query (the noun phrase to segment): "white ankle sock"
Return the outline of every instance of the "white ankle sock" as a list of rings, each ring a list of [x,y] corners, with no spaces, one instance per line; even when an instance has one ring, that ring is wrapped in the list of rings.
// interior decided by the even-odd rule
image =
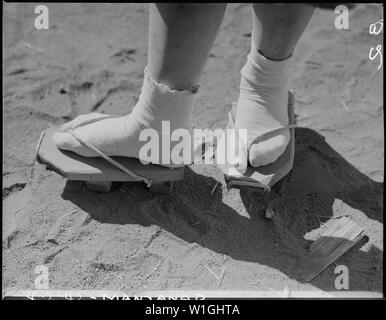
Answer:
[[[248,144],[256,137],[279,126],[288,124],[288,94],[287,69],[290,58],[280,61],[275,61],[265,58],[255,47],[252,41],[252,47],[246,64],[241,71],[241,75],[240,92],[237,107],[235,122],[237,128],[248,130]],[[285,150],[290,138],[290,134],[288,130],[284,130],[275,136],[256,144],[251,145],[249,149],[249,161],[252,166],[256,167],[268,164],[274,162]]]
[[[171,132],[177,128],[190,129],[192,111],[194,99],[196,94],[188,90],[179,91],[171,89],[167,86],[157,82],[152,79],[145,69],[145,73],[143,85],[139,100],[131,113],[126,116],[120,117],[115,116],[108,118],[104,118],[103,114],[95,113],[80,116],[63,126],[62,131],[54,134],[53,138],[58,148],[71,151],[86,157],[93,157],[98,156],[95,152],[85,146],[76,139],[68,132],[62,132],[72,130],[83,140],[94,146],[108,156],[121,156],[138,158],[141,147],[147,142],[139,142],[140,132],[144,129],[152,128],[158,132],[160,143],[162,139],[161,126],[162,128],[162,121],[169,121]],[[162,144],[159,147],[159,160],[157,164],[161,164],[167,166],[174,166],[174,164],[162,163]],[[176,143],[170,143],[171,150]]]

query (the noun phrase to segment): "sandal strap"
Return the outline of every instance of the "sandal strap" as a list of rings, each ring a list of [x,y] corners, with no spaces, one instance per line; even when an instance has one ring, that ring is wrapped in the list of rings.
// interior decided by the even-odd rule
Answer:
[[[125,167],[110,157],[106,155],[98,149],[86,141],[85,141],[76,133],[72,130],[71,130],[69,131],[68,131],[71,135],[81,143],[98,154],[101,157],[107,161],[111,164],[119,169],[137,181],[141,181],[145,183],[149,188],[153,182],[147,178],[143,176],[138,175]]]
[[[116,118],[120,117],[116,115],[107,115],[109,116],[97,118],[91,119],[87,121],[81,123],[74,127],[72,130],[79,128],[83,126],[87,125],[100,121],[107,119]]]
[[[268,136],[273,135],[283,130],[295,128],[297,127],[296,119],[296,117],[294,122],[287,125],[283,125],[276,128],[274,128],[268,131],[263,134],[256,137],[248,144],[247,149],[249,149],[251,145],[260,142],[268,137]],[[235,123],[235,119],[234,119],[232,111],[231,110],[228,114],[228,127],[230,124],[233,128],[237,129]]]
[[[268,131],[263,134],[256,137],[249,143],[248,148],[249,149],[252,144],[255,144],[260,142],[268,138],[269,136],[274,135],[281,131],[289,129],[295,128],[298,126],[295,124],[288,124],[290,125],[285,125],[272,129]]]
[[[231,181],[227,183],[230,186],[234,185],[239,186],[241,185],[242,186],[256,187],[256,186],[261,188],[264,189],[265,192],[270,192],[271,189],[269,185],[262,183],[258,181],[252,181],[254,182],[246,181]]]

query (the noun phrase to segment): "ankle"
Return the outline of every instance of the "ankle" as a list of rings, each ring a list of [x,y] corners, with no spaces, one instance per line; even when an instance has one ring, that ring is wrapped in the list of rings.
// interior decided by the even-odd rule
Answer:
[[[139,119],[147,126],[154,127],[160,127],[162,121],[170,121],[171,128],[186,128],[190,127],[193,107],[198,91],[198,86],[195,87],[195,92],[188,90],[174,90],[162,83],[153,80],[145,67],[143,86],[139,99],[131,114]]]
[[[271,61],[276,61],[278,62],[283,61],[289,59],[292,55],[294,53],[290,52],[273,52],[271,53],[267,51],[264,51],[264,52],[260,49],[256,50],[263,56],[267,59]]]
[[[265,57],[257,50],[251,50],[248,56],[247,61],[241,71],[242,78],[242,82],[252,85],[275,89],[281,89],[285,88],[288,82],[288,67],[291,60],[290,57],[284,60],[278,61],[270,60]]]

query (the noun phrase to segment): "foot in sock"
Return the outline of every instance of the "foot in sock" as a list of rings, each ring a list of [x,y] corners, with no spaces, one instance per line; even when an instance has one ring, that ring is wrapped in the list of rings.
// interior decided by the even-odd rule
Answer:
[[[162,126],[162,121],[170,121],[170,131],[181,128],[185,129],[189,129],[191,120],[193,101],[195,94],[188,90],[180,91],[170,89],[166,86],[151,79],[150,75],[145,71],[144,82],[139,100],[132,112],[128,115],[122,117],[105,115],[100,113],[93,113],[86,115],[82,115],[63,125],[61,131],[54,134],[53,139],[59,149],[71,151],[86,157],[93,157],[98,156],[95,152],[80,142],[70,133],[65,131],[73,130],[76,135],[96,148],[108,156],[118,156],[139,158],[140,149],[146,142],[140,141],[139,137],[142,130],[150,128],[156,130],[161,141],[162,134],[161,130]],[[172,167],[174,163],[161,163],[162,146],[160,146],[159,164]],[[173,148],[172,142],[169,148]]]
[[[252,140],[271,130],[288,124],[288,98],[287,69],[289,58],[281,61],[275,61],[267,59],[256,49],[252,47],[251,53],[248,56],[248,60],[241,72],[240,92],[237,107],[235,122],[237,129],[248,129],[248,143],[249,147],[248,154],[249,163],[254,167],[262,166],[275,162],[285,150],[290,140],[290,134],[288,129],[285,129],[272,136],[260,142],[252,144]]]

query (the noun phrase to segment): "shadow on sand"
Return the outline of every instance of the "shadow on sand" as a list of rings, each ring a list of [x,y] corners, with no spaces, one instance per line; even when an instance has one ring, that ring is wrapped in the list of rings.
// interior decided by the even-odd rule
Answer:
[[[102,223],[117,224],[138,224],[143,226],[156,225],[189,243],[193,242],[220,254],[225,254],[237,260],[253,262],[274,268],[294,279],[303,282],[297,266],[306,253],[311,241],[305,239],[305,235],[310,231],[316,229],[334,213],[333,202],[342,201],[347,209],[346,215],[358,210],[371,219],[383,223],[383,183],[376,182],[360,172],[329,146],[321,135],[310,129],[296,128],[296,153],[294,167],[291,173],[275,186],[269,196],[278,199],[274,205],[275,214],[273,220],[268,220],[263,217],[266,207],[266,203],[260,193],[248,188],[242,188],[234,194],[240,208],[244,207],[250,218],[241,215],[234,209],[224,203],[223,189],[218,187],[212,196],[210,192],[217,181],[213,178],[198,174],[187,167],[184,181],[176,184],[172,197],[152,194],[139,184],[125,184],[127,193],[118,191],[105,194],[96,194],[88,191],[76,182],[68,182],[62,196],[90,214],[92,218]],[[365,238],[335,263],[347,265],[350,272],[350,290],[371,291],[382,292],[382,252],[374,246],[365,251],[359,249],[369,240]],[[335,273],[332,265],[311,281],[311,284],[323,290],[334,290]]]

